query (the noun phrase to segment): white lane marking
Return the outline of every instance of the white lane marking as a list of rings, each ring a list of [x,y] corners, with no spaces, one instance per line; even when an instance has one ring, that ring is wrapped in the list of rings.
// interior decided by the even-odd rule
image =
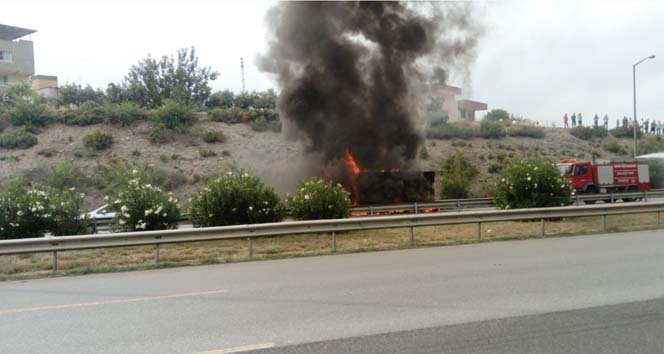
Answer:
[[[264,343],[262,344],[258,344],[229,348],[214,350],[202,352],[190,353],[188,354],[222,354],[237,353],[261,349],[266,349],[274,347],[276,343]]]
[[[29,312],[37,311],[52,310],[75,308],[105,305],[125,303],[143,302],[147,301],[167,299],[186,297],[190,297],[224,293],[228,290],[213,290],[211,291],[184,293],[164,295],[145,297],[111,300],[81,303],[57,305],[12,309],[0,310],[0,315]]]

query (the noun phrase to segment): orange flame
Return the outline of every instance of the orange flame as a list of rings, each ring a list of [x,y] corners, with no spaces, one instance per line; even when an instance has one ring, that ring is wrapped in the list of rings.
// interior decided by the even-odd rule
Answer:
[[[351,204],[355,206],[359,205],[359,198],[358,177],[361,170],[349,148],[346,148],[344,152],[344,162],[345,166],[347,183],[348,183],[351,189]]]

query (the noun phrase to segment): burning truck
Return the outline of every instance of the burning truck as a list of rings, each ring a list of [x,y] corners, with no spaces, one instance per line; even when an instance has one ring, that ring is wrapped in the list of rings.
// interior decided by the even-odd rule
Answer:
[[[373,205],[407,203],[433,201],[435,197],[434,189],[435,171],[408,171],[390,170],[374,171],[361,169],[355,160],[351,152],[347,149],[344,156],[344,165],[346,173],[345,183],[350,191],[352,205]]]

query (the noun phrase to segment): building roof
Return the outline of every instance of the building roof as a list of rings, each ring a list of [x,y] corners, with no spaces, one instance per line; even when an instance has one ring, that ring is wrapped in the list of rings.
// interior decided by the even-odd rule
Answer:
[[[479,111],[487,110],[488,107],[486,103],[470,100],[464,99],[462,99],[457,101],[458,107],[462,109],[468,110]]]
[[[0,39],[5,40],[11,41],[28,35],[36,32],[36,30],[27,29],[23,28],[0,24]]]

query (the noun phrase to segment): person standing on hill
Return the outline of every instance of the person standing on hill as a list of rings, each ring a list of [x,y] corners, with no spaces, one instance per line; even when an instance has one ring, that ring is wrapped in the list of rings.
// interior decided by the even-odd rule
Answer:
[[[580,126],[583,126],[582,115],[580,112],[577,118],[578,122],[579,127]]]
[[[571,117],[572,125],[572,127],[575,127],[576,125],[576,115],[574,112]]]
[[[563,118],[564,126],[564,128],[568,128],[568,116],[566,112]]]
[[[605,114],[604,119],[603,117],[604,129],[608,130],[609,128],[609,119],[608,114]]]
[[[653,119],[651,122],[650,130],[650,134],[653,134],[653,136],[656,132],[656,121]]]
[[[595,116],[593,118],[593,124],[594,128],[598,128],[599,120],[599,118],[597,114],[595,114]]]

